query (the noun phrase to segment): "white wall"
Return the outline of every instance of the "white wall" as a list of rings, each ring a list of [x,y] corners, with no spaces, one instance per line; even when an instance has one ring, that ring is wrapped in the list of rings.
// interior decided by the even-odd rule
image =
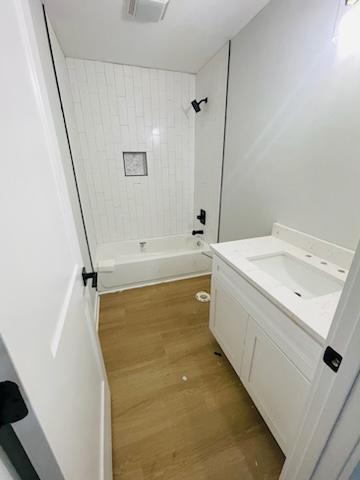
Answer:
[[[201,105],[202,111],[196,115],[195,124],[195,174],[194,207],[195,216],[199,214],[201,208],[206,210],[207,218],[205,227],[196,219],[193,226],[197,229],[204,229],[204,237],[208,243],[217,242],[218,233],[219,211],[223,153],[227,79],[229,47],[227,43],[196,75],[196,98],[199,100],[208,96],[208,103]]]
[[[68,58],[67,62],[72,90],[77,127],[81,145],[80,157],[85,169],[96,233],[97,243],[145,238],[190,232],[193,222],[194,168],[194,115],[189,106],[195,95],[195,79],[193,75]],[[145,177],[124,177],[123,151],[147,151],[149,175]]]
[[[333,36],[338,0],[272,0],[265,8],[232,42],[228,107],[225,165],[222,204],[221,239],[226,240],[269,234],[273,222],[277,221],[308,233],[353,249],[359,237],[360,227],[359,199],[360,161],[359,121],[360,115],[360,58],[340,59]]]

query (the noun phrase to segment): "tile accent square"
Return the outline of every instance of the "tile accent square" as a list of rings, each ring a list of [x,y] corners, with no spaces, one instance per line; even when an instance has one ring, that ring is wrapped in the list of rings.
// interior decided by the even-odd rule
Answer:
[[[124,168],[125,176],[148,176],[147,159],[146,152],[123,152]]]

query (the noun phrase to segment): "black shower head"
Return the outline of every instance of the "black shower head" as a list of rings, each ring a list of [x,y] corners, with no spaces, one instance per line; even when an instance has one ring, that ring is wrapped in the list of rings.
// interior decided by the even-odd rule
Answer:
[[[200,104],[204,102],[205,103],[209,102],[207,97],[198,102],[197,100],[193,100],[191,103],[196,113],[199,113],[201,111]]]

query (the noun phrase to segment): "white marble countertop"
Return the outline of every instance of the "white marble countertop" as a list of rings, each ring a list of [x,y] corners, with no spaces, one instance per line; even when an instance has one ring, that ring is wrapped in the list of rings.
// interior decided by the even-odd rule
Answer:
[[[348,270],[342,266],[336,265],[290,243],[273,236],[255,238],[210,245],[213,252],[223,260],[250,283],[303,329],[309,333],[319,344],[324,344],[330,328],[341,293],[341,291],[307,299],[297,297],[292,290],[256,266],[249,259],[256,257],[285,253],[298,258],[302,261],[330,275],[343,283],[347,276]]]

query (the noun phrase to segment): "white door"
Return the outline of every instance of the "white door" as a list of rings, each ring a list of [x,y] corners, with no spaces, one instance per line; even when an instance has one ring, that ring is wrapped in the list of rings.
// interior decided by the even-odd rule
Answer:
[[[314,480],[328,479],[347,480],[350,478],[359,480],[360,476],[360,379],[360,372],[347,399],[319,461],[313,475]]]
[[[66,480],[95,480],[111,478],[111,460],[107,430],[109,415],[109,393],[98,341],[86,310],[81,274],[83,263],[76,234],[63,172],[58,141],[43,78],[28,0],[7,0],[1,3],[0,26],[0,52],[2,63],[0,79],[0,139],[1,271],[0,334],[8,350],[36,416]]]
[[[83,261],[88,272],[94,270],[90,252],[95,253],[95,240],[92,225],[91,211],[89,212],[89,200],[87,196],[87,189],[82,185],[81,180],[84,174],[75,176],[76,171],[82,166],[81,162],[77,162],[76,169],[73,163],[73,155],[78,156],[79,139],[70,127],[73,123],[71,104],[69,96],[70,88],[67,84],[68,80],[65,58],[49,21],[45,17],[41,0],[28,0],[31,13],[31,20],[34,27],[35,38],[40,58],[42,74],[45,82],[42,88],[42,93],[48,99],[60,150],[61,158],[68,192]],[[97,298],[94,290],[89,286],[86,290],[89,309],[94,321],[96,321],[97,306]],[[60,92],[60,87],[64,87],[64,91]],[[80,202],[80,188],[82,204]],[[86,223],[86,233],[84,223]],[[73,135],[69,136],[72,131]]]

